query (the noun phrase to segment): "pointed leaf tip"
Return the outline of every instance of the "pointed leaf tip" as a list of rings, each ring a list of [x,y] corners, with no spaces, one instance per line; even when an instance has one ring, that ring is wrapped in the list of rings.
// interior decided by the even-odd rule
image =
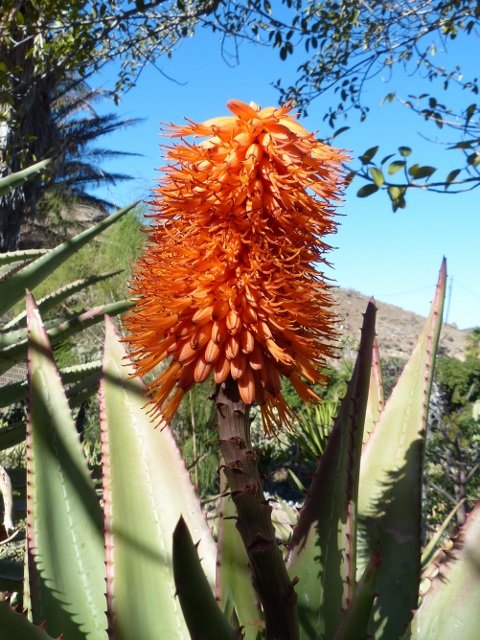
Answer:
[[[192,539],[185,521],[181,515],[175,527],[173,534],[173,567],[176,590],[188,628],[192,638],[225,638],[225,640],[239,638],[240,634],[232,627],[219,608],[212,590],[202,569],[196,547]]]
[[[104,555],[100,506],[89,473],[44,325],[33,296],[27,293],[27,320],[29,331],[28,375],[30,398],[27,425],[27,486],[28,540],[33,562],[30,568],[32,615],[34,622],[46,621],[49,633],[56,634],[64,630],[72,640],[102,638],[106,627],[104,589]],[[61,540],[61,544],[52,545],[52,540]]]
[[[122,630],[125,637],[156,638],[160,627],[165,637],[175,637],[184,640],[188,635],[179,602],[173,598],[175,591],[172,564],[172,535],[182,512],[196,540],[200,540],[203,563],[212,583],[215,569],[215,545],[174,438],[169,428],[155,429],[146,409],[145,389],[140,380],[133,377],[134,371],[112,320],[105,317],[105,348],[100,395],[101,405],[102,460],[105,469],[104,498],[106,528],[109,533],[107,552],[107,575],[113,576],[108,585],[108,597],[113,627]]]
[[[417,602],[420,571],[421,524],[420,520],[423,453],[428,405],[433,372],[433,366],[439,337],[445,288],[446,265],[443,261],[430,312],[413,353],[382,412],[378,423],[364,446],[360,472],[359,513],[360,520],[359,545],[363,566],[374,548],[378,545],[384,561],[378,571],[377,589],[379,594],[375,602],[370,631],[376,638],[387,636],[397,637],[409,622]],[[380,610],[386,622],[384,627],[380,625],[378,614]]]

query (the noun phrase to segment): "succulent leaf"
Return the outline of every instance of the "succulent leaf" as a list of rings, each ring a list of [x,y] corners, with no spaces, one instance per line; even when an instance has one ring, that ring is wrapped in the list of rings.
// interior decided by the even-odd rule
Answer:
[[[462,499],[456,504],[438,528],[422,552],[421,563],[422,569],[428,569],[430,563],[434,561],[438,553],[441,553],[441,541],[451,522],[460,508],[465,504],[466,499]]]
[[[63,384],[75,383],[79,383],[84,381],[96,373],[98,379],[103,364],[99,361],[93,361],[88,363],[72,366],[59,370]],[[5,407],[13,403],[22,401],[26,396],[28,388],[28,380],[7,384],[0,388],[0,407]]]
[[[363,443],[367,441],[370,434],[374,429],[379,420],[384,407],[384,394],[377,339],[375,337],[373,344],[372,359],[371,374],[364,430]]]
[[[101,419],[107,564],[107,598],[112,624],[110,630],[118,640],[171,638],[180,639],[189,637],[178,601],[175,597],[172,563],[172,535],[179,518],[182,514],[197,541],[204,569],[213,588],[216,558],[214,542],[188,474],[170,429],[166,424],[159,424],[155,429],[145,403],[145,387],[141,381],[132,379],[133,366],[127,362],[125,350],[117,338],[112,321],[107,318],[105,343],[104,374],[101,384]]]
[[[196,546],[193,542],[184,519],[181,516],[173,533],[173,568],[177,595],[190,633],[191,638],[216,638],[224,640],[241,638],[242,634],[239,629],[235,630],[228,621],[220,609],[201,566]]]
[[[479,631],[480,589],[480,500],[467,518],[466,522],[461,529],[451,551],[445,552],[442,560],[437,566],[433,566],[427,581],[428,590],[422,597],[422,602],[412,621],[411,627],[405,635],[403,640],[450,640],[457,638],[464,640],[478,640]]]
[[[428,317],[415,349],[381,415],[380,420],[363,448],[360,472],[359,511],[359,571],[363,571],[366,563],[375,551],[383,559],[378,571],[377,587],[378,597],[375,602],[370,631],[375,638],[397,638],[403,633],[417,603],[420,568],[421,498],[423,453],[428,404],[435,356],[441,324],[446,277],[446,264],[444,259],[440,272],[435,297]]]
[[[39,623],[47,620],[47,630],[53,634],[63,633],[73,640],[100,639],[106,637],[104,554],[101,511],[91,480],[46,332],[32,296],[27,294],[27,318],[29,334],[28,374],[29,378],[29,412],[27,424],[27,461],[28,545],[35,562],[35,579],[30,583],[33,620]]]
[[[4,177],[0,178],[0,196],[15,188],[21,184],[34,177],[45,169],[51,161],[50,159],[45,159],[27,168]]]
[[[48,252],[48,249],[26,249],[24,250],[19,250],[0,254],[0,267],[2,267],[12,263],[25,262],[38,258],[44,255]]]
[[[353,374],[323,455],[320,459],[292,538],[288,564],[290,576],[299,578],[297,592],[301,634],[300,638],[309,639],[315,637],[334,638],[342,619],[342,611],[348,608],[355,591],[356,557],[356,510],[359,463],[371,368],[372,351],[375,328],[375,305],[370,302],[365,313],[358,356]]]
[[[367,631],[373,603],[376,594],[375,589],[376,578],[379,565],[381,561],[379,557],[374,555],[366,567],[363,575],[357,583],[353,597],[348,608],[343,615],[340,626],[335,636],[335,640],[351,640],[354,638],[363,638],[367,637]]]

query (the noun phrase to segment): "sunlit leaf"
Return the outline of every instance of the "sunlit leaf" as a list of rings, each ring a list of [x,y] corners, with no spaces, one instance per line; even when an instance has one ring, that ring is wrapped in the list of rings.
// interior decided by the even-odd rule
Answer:
[[[375,167],[370,167],[369,172],[374,182],[377,187],[381,187],[384,183],[385,180],[383,174],[381,170]]]

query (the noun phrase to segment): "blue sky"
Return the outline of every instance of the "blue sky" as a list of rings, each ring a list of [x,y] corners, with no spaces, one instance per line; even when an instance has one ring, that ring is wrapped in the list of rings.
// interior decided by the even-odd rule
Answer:
[[[352,288],[381,300],[425,315],[428,311],[442,257],[447,257],[449,284],[446,309],[447,319],[462,329],[480,325],[480,227],[479,204],[480,190],[458,195],[444,195],[421,192],[408,194],[407,209],[393,213],[387,196],[381,193],[361,200],[354,195],[363,182],[358,180],[346,192],[337,234],[330,239],[335,249],[329,254],[334,270],[327,272],[340,286]],[[173,55],[172,59],[159,61],[160,68],[177,82],[169,81],[154,67],[147,67],[139,78],[137,85],[122,98],[118,112],[121,116],[146,118],[140,125],[113,133],[102,141],[102,146],[139,153],[143,156],[107,163],[106,168],[132,174],[136,179],[102,193],[120,205],[139,199],[146,199],[162,164],[160,128],[164,122],[181,123],[185,116],[197,121],[228,113],[225,104],[231,97],[265,106],[278,103],[278,94],[271,82],[281,77],[287,83],[295,78],[296,59],[281,63],[277,51],[244,43],[239,50],[239,64],[229,66],[222,57],[219,37],[201,30],[194,38],[185,42]],[[435,127],[426,128],[423,121],[398,104],[380,105],[382,97],[399,86],[403,95],[434,89],[428,83],[399,70],[390,82],[380,74],[366,87],[371,113],[362,125],[354,117],[346,123],[352,128],[334,141],[356,157],[373,144],[380,144],[379,158],[394,152],[399,144],[414,147],[413,159],[421,164],[432,164],[439,167],[438,176],[443,177],[452,167],[452,152],[444,152],[441,145],[427,144],[420,134],[425,134],[435,139],[439,132]],[[321,120],[329,98],[322,98],[313,103],[304,125],[322,135],[330,135],[331,131]],[[473,40],[468,39],[454,45],[451,54],[474,73]],[[92,86],[113,87],[116,70],[113,65],[91,81]],[[104,111],[114,111],[113,105],[105,105]]]

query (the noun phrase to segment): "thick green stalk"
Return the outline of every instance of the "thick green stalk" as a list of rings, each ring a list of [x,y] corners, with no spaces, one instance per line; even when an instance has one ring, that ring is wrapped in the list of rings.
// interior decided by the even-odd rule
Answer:
[[[257,463],[257,454],[251,447],[250,431],[249,407],[240,399],[237,384],[230,378],[218,388],[216,399],[221,450],[224,461],[224,470],[238,514],[237,527],[245,545],[254,578],[254,583],[264,610],[267,640],[296,640],[298,636],[298,618],[295,593],[284,563],[281,552],[277,544],[271,518],[271,508],[263,495],[262,484]]]

